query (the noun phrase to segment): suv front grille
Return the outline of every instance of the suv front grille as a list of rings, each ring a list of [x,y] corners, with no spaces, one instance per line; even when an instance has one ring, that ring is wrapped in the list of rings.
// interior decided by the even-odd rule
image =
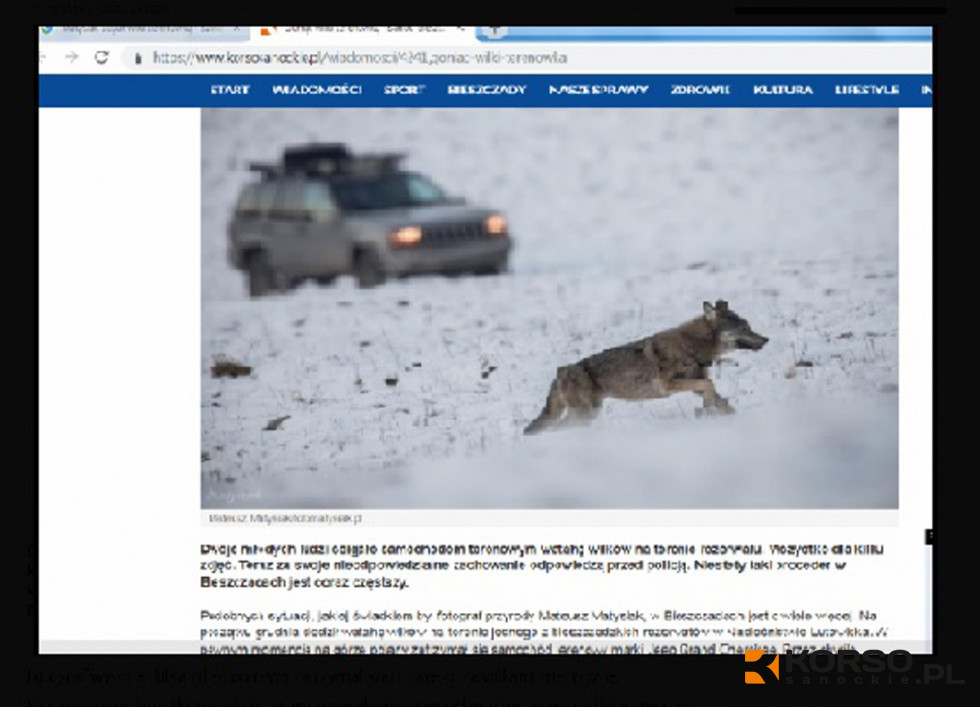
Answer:
[[[464,241],[484,239],[486,235],[482,221],[431,225],[423,225],[421,244],[437,247],[443,245],[448,245]]]

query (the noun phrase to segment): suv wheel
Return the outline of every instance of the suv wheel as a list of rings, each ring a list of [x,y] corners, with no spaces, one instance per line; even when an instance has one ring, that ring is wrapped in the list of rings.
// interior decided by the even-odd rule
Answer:
[[[249,295],[254,298],[262,297],[276,290],[276,275],[269,263],[268,256],[265,252],[259,251],[251,254],[247,261],[247,278]]]
[[[372,249],[359,250],[355,253],[353,265],[353,273],[360,288],[371,288],[382,284],[385,280],[386,276],[383,265],[377,253]]]

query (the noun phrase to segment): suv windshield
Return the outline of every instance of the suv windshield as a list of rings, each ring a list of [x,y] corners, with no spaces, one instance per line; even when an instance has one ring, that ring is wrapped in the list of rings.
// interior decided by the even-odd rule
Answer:
[[[423,176],[412,173],[395,172],[377,175],[337,177],[330,181],[337,202],[341,209],[355,211],[410,207],[443,204],[447,202],[447,196],[441,188]]]

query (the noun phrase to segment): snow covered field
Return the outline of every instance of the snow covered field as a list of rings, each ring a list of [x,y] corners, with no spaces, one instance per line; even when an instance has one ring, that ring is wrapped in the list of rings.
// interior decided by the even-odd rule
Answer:
[[[895,508],[898,502],[898,112],[893,110],[406,109],[268,110],[204,110],[202,146],[202,507],[207,508]],[[426,173],[451,193],[507,212],[515,245],[509,274],[498,277],[414,277],[362,292],[349,277],[253,302],[246,296],[243,276],[225,263],[225,226],[250,160],[276,160],[285,144],[346,141],[356,151],[406,151],[408,167]],[[738,411],[732,416],[696,419],[694,394],[633,403],[608,401],[595,424],[524,438],[521,430],[540,410],[557,367],[700,315],[702,301],[723,299],[771,342],[759,352],[738,351],[712,373],[718,390]],[[249,377],[212,378],[211,365],[226,358],[253,367]]]

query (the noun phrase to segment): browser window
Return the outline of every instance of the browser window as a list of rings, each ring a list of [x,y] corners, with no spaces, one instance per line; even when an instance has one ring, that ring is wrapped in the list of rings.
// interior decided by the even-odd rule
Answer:
[[[39,652],[43,654],[675,654],[769,656],[754,675],[768,683],[772,656],[879,651],[891,657],[932,652],[932,375],[932,280],[932,31],[927,27],[39,27],[39,235],[40,287]],[[815,679],[796,658],[775,679]]]

